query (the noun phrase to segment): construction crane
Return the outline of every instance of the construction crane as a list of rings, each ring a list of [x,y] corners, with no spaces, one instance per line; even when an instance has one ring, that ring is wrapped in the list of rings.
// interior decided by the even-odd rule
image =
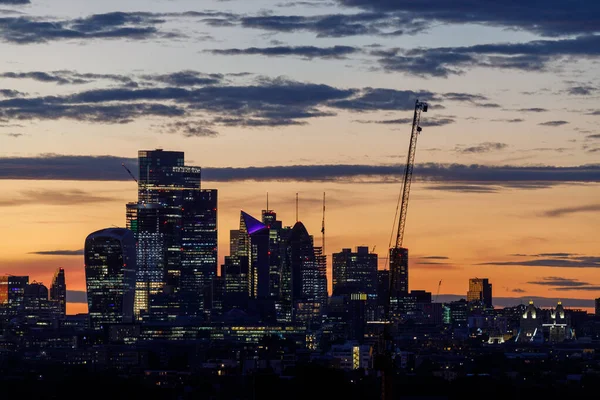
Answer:
[[[382,400],[388,400],[394,397],[391,392],[392,384],[392,379],[391,374],[393,370],[392,353],[392,346],[389,329],[390,321],[390,311],[392,294],[407,291],[407,282],[398,282],[398,271],[404,264],[406,253],[402,247],[404,236],[411,184],[413,173],[417,141],[418,137],[422,130],[420,123],[421,113],[428,111],[428,104],[417,99],[415,103],[414,113],[409,148],[402,184],[399,202],[399,207],[400,213],[398,219],[398,224],[395,243],[394,247],[391,247],[389,253],[389,284],[388,297],[384,308],[385,317],[383,335],[380,345],[379,354],[379,370],[381,371],[382,385],[381,395]]]
[[[438,286],[436,294],[435,301],[433,302],[437,303],[439,295],[442,282],[442,280],[440,280]]]
[[[137,183],[138,183],[138,181],[130,170],[125,164],[126,163],[122,163],[123,168],[127,171],[133,180]]]

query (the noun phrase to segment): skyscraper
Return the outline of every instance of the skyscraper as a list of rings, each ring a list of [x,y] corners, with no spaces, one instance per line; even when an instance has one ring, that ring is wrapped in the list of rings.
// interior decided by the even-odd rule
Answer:
[[[203,295],[217,273],[217,190],[201,189],[201,169],[197,167],[185,166],[184,153],[158,149],[151,151],[138,151],[139,172],[138,187],[138,202],[127,205],[127,226],[134,232],[138,244],[137,251],[139,267],[136,286],[136,315],[150,308],[150,297],[164,294],[170,297],[168,305],[177,308],[169,311],[170,315],[199,316],[203,311]],[[160,301],[162,308],[166,301]]]
[[[409,291],[409,277],[408,254],[408,248],[390,248],[390,270],[391,272],[390,277],[394,280],[391,283],[391,295],[394,297],[407,295]]]
[[[600,317],[600,298],[596,298],[598,299],[595,299],[595,315],[596,317]]]
[[[332,262],[333,270],[333,290],[334,294],[343,287],[352,287],[355,292],[361,292],[366,294],[372,299],[376,298],[377,292],[377,276],[378,258],[377,254],[369,253],[369,248],[359,246],[354,253],[347,248],[338,253],[334,253]]]
[[[86,238],[84,251],[86,282],[90,327],[94,329],[101,329],[106,324],[112,324],[132,322],[134,309],[134,300],[136,273],[136,244],[133,232],[123,228],[111,228],[93,232]]]
[[[326,290],[324,294],[321,273],[323,268],[315,252],[313,241],[313,237],[309,235],[305,227],[301,222],[297,222],[292,229],[287,240],[282,268],[282,275],[281,288],[283,309],[291,316],[292,320],[297,320],[301,313],[308,311],[309,316],[305,315],[301,318],[316,318],[315,311],[322,310],[323,306],[322,302],[324,297],[326,298]]]
[[[238,235],[237,255],[246,259],[248,263],[248,284],[249,298],[255,299],[258,298],[264,299],[269,297],[269,229],[260,221],[251,216],[245,212],[241,210],[240,221],[240,227]]]
[[[12,317],[17,315],[24,307],[25,291],[29,281],[29,276],[21,276],[5,275],[0,277],[0,317]]]
[[[469,289],[467,295],[467,301],[470,303],[475,303],[483,305],[487,308],[493,308],[492,299],[492,286],[487,278],[473,278],[469,280]]]
[[[50,289],[50,299],[54,304],[60,319],[64,319],[66,315],[66,294],[67,292],[65,276],[65,272],[63,268],[58,268],[55,272]]]

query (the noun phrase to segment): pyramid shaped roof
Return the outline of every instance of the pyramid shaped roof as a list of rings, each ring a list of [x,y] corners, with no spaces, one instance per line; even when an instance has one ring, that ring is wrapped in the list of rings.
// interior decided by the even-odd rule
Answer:
[[[241,210],[241,214],[248,233],[248,234],[253,235],[251,234],[255,233],[268,227],[260,221],[255,218],[251,216],[247,213]]]

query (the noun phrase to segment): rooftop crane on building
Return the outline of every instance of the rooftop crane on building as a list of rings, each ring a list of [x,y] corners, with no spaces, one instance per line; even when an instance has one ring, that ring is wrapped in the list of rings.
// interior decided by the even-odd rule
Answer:
[[[406,164],[403,177],[402,186],[399,202],[400,213],[398,219],[398,224],[395,243],[394,247],[390,248],[389,254],[390,268],[388,297],[385,306],[385,320],[383,337],[380,345],[379,356],[380,368],[382,380],[382,399],[387,400],[392,398],[391,388],[392,352],[389,328],[390,322],[390,314],[391,298],[393,294],[398,294],[398,270],[402,264],[404,251],[402,247],[404,238],[404,233],[408,208],[410,191],[414,167],[417,141],[418,137],[422,130],[420,123],[421,113],[428,111],[428,104],[417,99],[415,103],[414,114],[409,147]]]

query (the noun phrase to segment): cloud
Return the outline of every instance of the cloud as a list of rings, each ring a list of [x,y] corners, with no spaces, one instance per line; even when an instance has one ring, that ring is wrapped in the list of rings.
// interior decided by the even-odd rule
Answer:
[[[334,101],[330,103],[331,107],[353,111],[399,110],[414,110],[415,100],[437,99],[434,93],[426,91],[416,92],[409,90],[400,90],[377,88],[365,88],[354,97],[341,100]]]
[[[600,139],[600,134],[592,134],[594,135],[590,135],[586,136],[586,139]]]
[[[593,92],[597,90],[597,88],[587,85],[583,85],[585,86],[573,86],[569,88],[568,88],[566,92],[571,95],[588,96],[592,94]]]
[[[515,118],[513,119],[493,119],[490,121],[495,122],[513,123],[519,123],[524,122],[524,119],[519,118]]]
[[[208,52],[218,55],[252,55],[275,56],[297,56],[309,59],[317,58],[330,59],[342,59],[351,54],[359,53],[361,49],[350,46],[342,46],[339,45],[331,47],[301,46],[278,46],[262,48],[253,47],[242,49],[235,48],[229,49],[220,49],[208,50]]]
[[[588,165],[568,167],[556,166],[497,166],[425,163],[415,165],[415,179],[432,183],[466,182],[481,185],[499,185],[516,188],[525,187],[546,187],[550,185],[572,182],[600,182],[600,165]],[[137,169],[137,159],[124,157],[47,154],[31,157],[0,157],[0,179],[6,179],[118,181],[124,181],[130,179],[120,166],[124,163],[132,170]],[[203,179],[209,181],[229,182],[234,181],[332,181],[351,182],[363,180],[390,183],[398,182],[405,166],[399,164],[389,165],[337,165],[292,165],[284,166],[203,168]]]
[[[420,126],[424,128],[429,127],[436,127],[445,126],[456,122],[453,116],[451,117],[435,117],[431,118],[429,117],[422,120]],[[367,123],[389,125],[397,125],[412,124],[412,118],[399,118],[401,119],[383,120],[356,120],[355,122],[363,123]]]
[[[0,198],[0,207],[23,206],[23,205],[36,204],[59,206],[65,206],[86,203],[101,203],[114,201],[118,199],[92,194],[78,189],[62,190],[56,190],[42,189],[40,190],[26,190],[20,192],[20,197],[13,196],[5,198]]]
[[[182,135],[185,137],[214,137],[218,136],[218,132],[208,126],[209,124],[205,121],[179,121],[166,125],[165,128],[168,133],[177,133]]]
[[[538,113],[547,112],[548,110],[544,108],[534,107],[530,108],[522,108],[516,111],[521,112],[531,112]]]
[[[549,210],[543,213],[544,216],[549,217],[560,217],[576,213],[581,213],[600,212],[600,204],[592,204],[580,206],[559,208]]]
[[[478,145],[467,147],[457,147],[455,150],[456,152],[465,154],[484,153],[488,153],[494,151],[498,151],[503,150],[509,147],[507,143],[491,142],[485,142]]]
[[[430,185],[425,188],[429,190],[444,191],[462,193],[495,193],[499,191],[499,188],[493,186],[487,185],[457,185],[440,184],[436,185]]]
[[[421,258],[419,259],[432,260],[449,260],[449,257],[445,256],[423,256],[418,258]]]
[[[555,120],[553,121],[549,121],[541,123],[540,123],[537,125],[544,126],[557,127],[565,125],[569,123],[568,121],[560,120]]]
[[[583,282],[576,279],[565,278],[561,277],[545,277],[540,281],[533,281],[527,282],[528,284],[545,286],[560,287],[574,287],[587,286],[592,285],[587,282]]]
[[[497,262],[489,262],[478,264],[479,265],[510,266],[546,267],[569,268],[600,268],[600,257],[592,256],[573,256],[569,257],[558,257],[550,258],[552,257],[545,258],[541,257],[539,258],[519,261]]]
[[[552,63],[568,57],[582,59],[594,59],[600,56],[600,35],[589,35],[572,38],[555,40],[539,40],[523,43],[507,43],[485,44],[461,47],[424,48],[377,50],[370,52],[373,56],[378,57],[378,62],[385,71],[396,72],[425,77],[445,77],[462,74],[468,69],[478,67],[484,68],[509,69],[538,72],[547,70]]]
[[[187,87],[198,86],[215,85],[221,83],[224,78],[224,74],[205,74],[197,71],[189,70],[181,71],[167,74],[151,75],[145,75],[141,77],[144,79],[150,81],[158,82],[178,87]]]
[[[518,293],[525,293],[526,291],[522,289],[518,288],[515,288],[511,290],[511,292]]]
[[[0,89],[0,96],[3,97],[10,98],[17,97],[21,97],[25,95],[25,93],[16,90],[6,89]]]
[[[365,12],[352,14],[333,14],[309,16],[291,15],[272,15],[248,16],[215,20],[212,26],[225,26],[240,25],[246,28],[252,28],[278,32],[297,32],[301,31],[314,33],[318,37],[344,37],[362,35],[396,36],[419,33],[427,26],[421,21],[408,16],[394,15],[378,12]]]
[[[0,4],[19,5],[26,4],[30,4],[30,0],[0,0]]]
[[[30,252],[29,254],[41,255],[56,256],[80,256],[84,254],[84,250],[82,249],[78,249],[80,250],[58,250],[42,251]]]
[[[573,3],[556,0],[545,1],[542,8],[538,2],[516,2],[512,0],[498,0],[481,4],[468,1],[457,2],[442,0],[431,0],[416,2],[409,0],[336,0],[342,5],[353,7],[360,7],[367,11],[386,13],[390,15],[401,15],[407,18],[420,19],[430,23],[461,24],[480,24],[488,26],[497,26],[523,30],[551,37],[595,33],[600,31],[600,27],[597,22],[600,18],[600,4],[583,0],[577,0]]]
[[[18,138],[24,136],[24,134],[20,133],[4,133],[1,135],[13,138]]]
[[[572,291],[576,290],[581,291],[596,291],[600,290],[600,286],[591,284],[587,282],[583,282],[576,279],[565,278],[561,277],[545,277],[542,281],[538,281],[528,282],[527,283],[535,285],[549,286],[552,287],[551,290],[562,291]]]
[[[135,13],[113,12],[112,13],[92,15],[88,17],[69,20],[44,20],[39,18],[24,16],[0,18],[0,40],[16,44],[24,44],[41,43],[62,40],[118,39],[141,40],[153,38],[175,37],[174,33],[162,33],[156,27],[166,21],[148,13]]]

